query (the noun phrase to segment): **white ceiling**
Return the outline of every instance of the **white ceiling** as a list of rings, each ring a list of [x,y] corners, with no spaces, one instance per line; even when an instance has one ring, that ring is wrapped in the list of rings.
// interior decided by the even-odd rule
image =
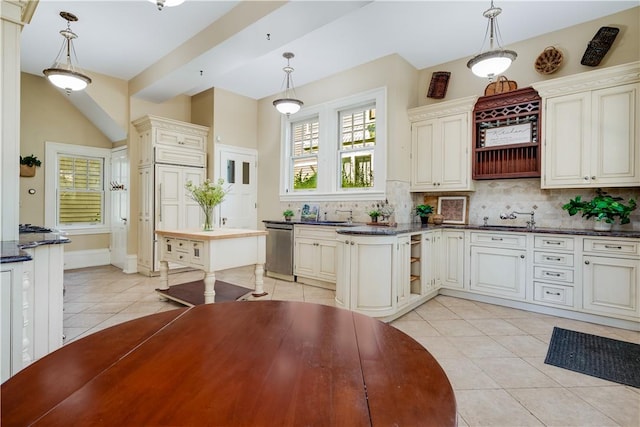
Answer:
[[[74,42],[79,64],[90,76],[93,71],[129,81],[148,68],[158,73],[162,67],[161,77],[143,85],[133,95],[150,101],[161,102],[180,94],[194,95],[212,86],[257,99],[276,94],[282,90],[284,60],[282,53],[289,50],[297,55],[290,64],[296,69],[292,76],[296,87],[396,52],[418,69],[478,54],[488,21],[481,15],[490,5],[490,1],[291,1],[256,20],[253,24],[230,31],[215,22],[242,2],[237,1],[189,0],[179,6],[160,11],[146,0],[70,1],[41,0],[31,22],[24,28],[22,38],[22,71],[38,75],[53,62],[63,40],[58,32],[67,26],[58,13],[63,10],[76,14],[80,20],[70,25],[79,38]],[[505,45],[638,6],[639,1],[553,1],[497,0],[496,5],[504,9],[498,20]],[[219,43],[212,42],[210,48],[193,53],[183,47],[179,50],[186,58],[181,67],[163,67],[156,62],[211,25],[212,34],[230,33]]]

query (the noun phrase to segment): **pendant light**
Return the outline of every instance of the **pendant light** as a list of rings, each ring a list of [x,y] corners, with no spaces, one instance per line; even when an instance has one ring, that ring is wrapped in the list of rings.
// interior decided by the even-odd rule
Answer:
[[[297,113],[303,105],[303,102],[295,98],[295,92],[290,74],[295,70],[290,65],[290,59],[296,56],[290,52],[283,53],[283,57],[287,59],[287,65],[282,69],[286,74],[286,87],[282,97],[273,101],[273,104],[279,112],[288,116]]]
[[[515,51],[503,49],[500,40],[500,33],[497,20],[497,16],[503,11],[500,7],[494,7],[493,0],[491,0],[491,7],[484,12],[483,16],[489,20],[480,53],[467,62],[467,66],[476,76],[489,78],[490,82],[496,76],[506,71],[518,55]],[[489,37],[489,50],[483,53],[484,46],[487,39],[487,33]],[[494,50],[494,41],[498,48]]]
[[[158,10],[162,10],[164,6],[168,7],[172,7],[177,6],[183,3],[186,0],[147,0],[157,5]]]
[[[70,22],[75,22],[79,19],[71,13],[63,11],[59,15],[67,21],[67,28],[60,31],[60,33],[64,38],[62,46],[52,66],[44,70],[43,73],[52,84],[66,91],[67,95],[72,91],[77,91],[85,89],[87,85],[91,83],[91,78],[87,76],[76,66],[74,66],[71,60],[71,51],[78,62],[72,42],[77,36],[70,28]]]

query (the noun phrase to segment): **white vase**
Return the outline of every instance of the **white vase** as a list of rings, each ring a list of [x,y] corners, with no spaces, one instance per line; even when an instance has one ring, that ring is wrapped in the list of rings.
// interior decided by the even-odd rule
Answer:
[[[597,231],[611,231],[612,227],[612,224],[605,221],[598,221],[596,220],[594,224],[594,230]]]

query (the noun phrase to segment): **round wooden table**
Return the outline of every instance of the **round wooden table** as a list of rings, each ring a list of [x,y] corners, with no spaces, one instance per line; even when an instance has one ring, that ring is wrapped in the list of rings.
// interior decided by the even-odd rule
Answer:
[[[264,301],[246,301],[203,305],[154,314],[109,328],[72,343],[46,356],[15,375],[1,386],[1,423],[4,427],[21,425],[132,425],[299,426],[303,425],[382,426],[456,426],[456,406],[453,390],[442,368],[422,346],[405,334],[375,319],[346,310],[302,302]]]

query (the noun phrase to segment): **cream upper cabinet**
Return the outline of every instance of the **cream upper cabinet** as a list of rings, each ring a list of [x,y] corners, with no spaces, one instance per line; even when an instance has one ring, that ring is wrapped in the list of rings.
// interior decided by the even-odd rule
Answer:
[[[468,97],[459,100],[444,102],[433,105],[420,107],[409,110],[409,118],[412,124],[411,167],[411,191],[427,192],[432,191],[469,191],[474,189],[471,174],[471,112],[475,103],[476,97]]]
[[[640,112],[640,86],[639,79],[640,63],[635,63],[588,72],[571,78],[560,78],[533,85],[544,99],[543,121],[544,125],[542,156],[543,174],[541,188],[583,188],[629,186],[640,186],[640,128],[637,117]]]

